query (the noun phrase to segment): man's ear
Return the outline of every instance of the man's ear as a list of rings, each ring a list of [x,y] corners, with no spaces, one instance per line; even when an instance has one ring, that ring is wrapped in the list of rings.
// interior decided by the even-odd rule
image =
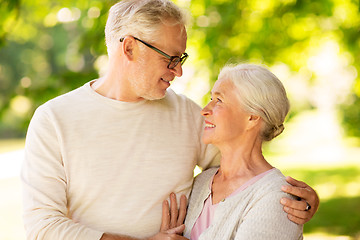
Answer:
[[[133,61],[135,56],[134,56],[136,49],[136,40],[132,37],[126,37],[123,41],[122,53],[123,53],[124,55],[129,61]]]

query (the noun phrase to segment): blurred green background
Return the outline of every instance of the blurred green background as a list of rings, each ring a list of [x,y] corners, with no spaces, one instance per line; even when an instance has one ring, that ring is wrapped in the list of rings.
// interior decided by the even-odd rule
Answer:
[[[283,134],[265,147],[265,154],[272,164],[280,168],[283,172],[308,183],[316,189],[321,199],[321,205],[313,220],[304,226],[305,239],[360,239],[360,79],[358,75],[360,68],[360,6],[358,0],[176,0],[176,4],[189,11],[188,42],[187,52],[191,55],[183,67],[184,76],[173,82],[172,87],[175,91],[185,94],[203,106],[209,99],[208,93],[221,67],[228,63],[245,62],[265,64],[283,81],[291,102],[291,110]],[[21,188],[18,173],[21,163],[27,126],[35,109],[47,100],[78,87],[106,72],[107,55],[104,40],[104,30],[108,8],[117,1],[82,0],[72,1],[34,0],[30,1],[10,0],[0,0],[0,195],[0,239],[25,239],[21,217]]]

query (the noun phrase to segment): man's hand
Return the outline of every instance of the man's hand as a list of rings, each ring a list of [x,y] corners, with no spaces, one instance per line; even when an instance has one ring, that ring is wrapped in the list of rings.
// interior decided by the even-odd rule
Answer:
[[[162,221],[159,233],[149,239],[150,240],[163,240],[167,239],[182,240],[188,240],[181,235],[185,228],[185,225],[183,224],[186,214],[187,200],[185,196],[186,195],[182,195],[180,199],[180,206],[178,209],[177,204],[176,196],[173,192],[170,195],[170,207],[167,200],[164,201],[162,205]]]
[[[288,218],[292,221],[298,224],[304,224],[310,220],[313,216],[317,210],[319,206],[319,198],[316,192],[309,186],[305,183],[294,179],[288,176],[286,179],[288,183],[293,186],[287,186],[289,185],[282,186],[282,191],[291,194],[302,199],[299,200],[295,200],[287,198],[281,198],[281,204],[284,205],[284,211],[288,213]]]

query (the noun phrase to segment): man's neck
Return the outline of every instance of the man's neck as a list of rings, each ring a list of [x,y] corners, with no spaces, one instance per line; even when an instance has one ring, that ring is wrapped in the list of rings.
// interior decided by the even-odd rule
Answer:
[[[130,92],[132,92],[124,83],[123,85],[121,81],[115,79],[114,77],[111,77],[108,75],[101,78],[100,78],[92,83],[91,86],[96,92],[105,97],[119,101],[128,102],[138,102],[144,100],[143,98],[136,96]]]

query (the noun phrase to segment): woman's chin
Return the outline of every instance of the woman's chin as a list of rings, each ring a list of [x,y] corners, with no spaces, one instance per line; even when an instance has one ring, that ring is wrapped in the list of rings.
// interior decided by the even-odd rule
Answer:
[[[204,144],[212,144],[212,143],[211,139],[204,137],[203,136],[202,140]]]

